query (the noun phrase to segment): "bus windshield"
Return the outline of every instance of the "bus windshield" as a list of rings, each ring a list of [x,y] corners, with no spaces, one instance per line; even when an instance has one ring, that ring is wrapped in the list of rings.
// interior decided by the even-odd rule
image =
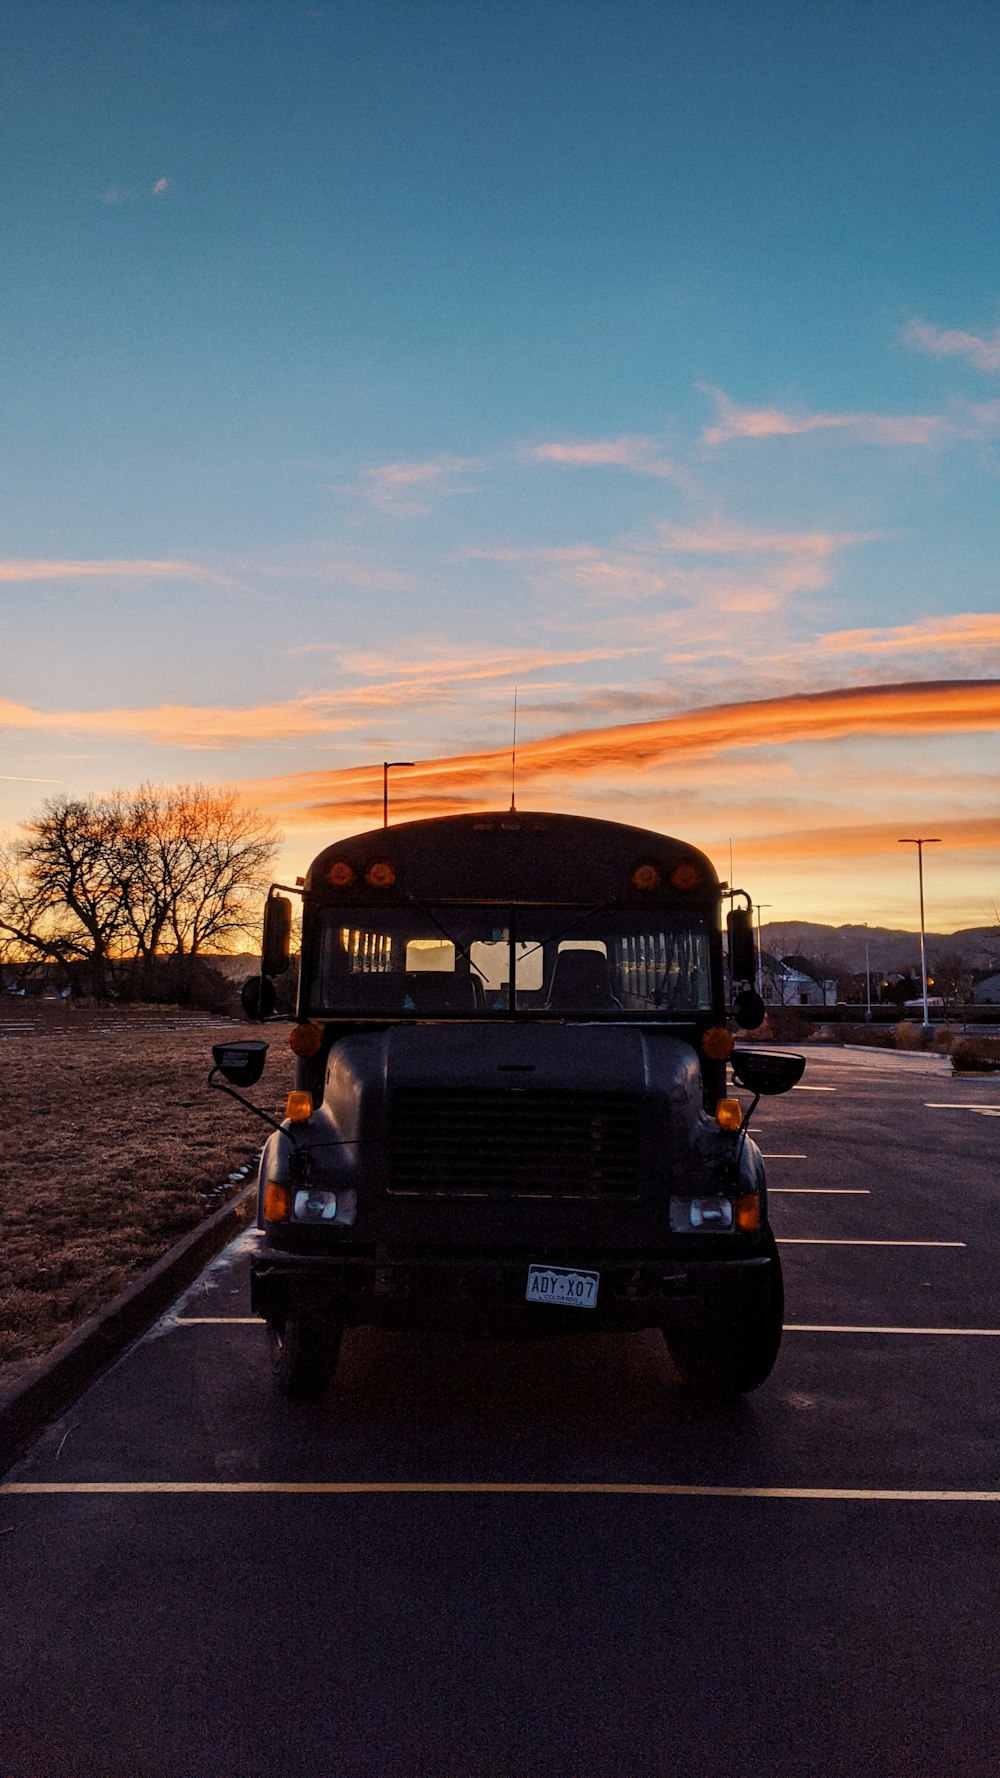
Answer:
[[[327,908],[321,912],[305,984],[309,1012],[321,1015],[390,1017],[505,1014],[510,1012],[635,1018],[683,1018],[712,1009],[708,919],[695,910],[582,908],[578,906],[442,905]]]

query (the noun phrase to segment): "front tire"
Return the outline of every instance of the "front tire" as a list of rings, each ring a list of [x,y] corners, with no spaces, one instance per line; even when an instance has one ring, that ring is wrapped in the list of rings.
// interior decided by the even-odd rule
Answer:
[[[664,1329],[664,1336],[670,1356],[683,1381],[694,1389],[719,1396],[737,1396],[754,1390],[767,1379],[777,1358],[782,1336],[784,1300],[780,1260],[773,1234],[769,1230],[766,1240],[769,1265],[738,1278],[731,1305],[719,1306],[717,1319],[702,1328]]]
[[[336,1367],[343,1330],[312,1315],[290,1315],[268,1318],[267,1327],[274,1383],[279,1393],[291,1400],[317,1400],[323,1395]]]

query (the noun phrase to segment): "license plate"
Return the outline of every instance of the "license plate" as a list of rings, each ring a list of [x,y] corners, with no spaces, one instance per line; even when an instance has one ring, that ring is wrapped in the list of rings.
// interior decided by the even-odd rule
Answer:
[[[525,1300],[531,1302],[591,1309],[596,1306],[599,1283],[599,1273],[595,1271],[581,1271],[569,1268],[533,1265],[529,1267]]]

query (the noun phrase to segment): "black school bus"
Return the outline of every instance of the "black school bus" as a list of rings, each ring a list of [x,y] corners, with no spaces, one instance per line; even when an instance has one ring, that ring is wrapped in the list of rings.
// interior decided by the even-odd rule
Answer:
[[[648,830],[569,815],[509,812],[416,821],[338,841],[316,857],[304,881],[298,1013],[290,1041],[298,1058],[296,1092],[262,1153],[251,1301],[268,1324],[277,1386],[292,1397],[320,1394],[332,1374],[343,1329],[360,1324],[531,1335],[658,1326],[684,1380],[734,1392],[755,1388],[770,1372],[781,1340],[782,1286],[760,1152],[748,1135],[741,1101],[727,1096],[727,1063],[752,1093],[783,1090],[801,1074],[802,1060],[733,1049],[722,930],[722,887],[708,858],[686,843]],[[247,985],[245,1006],[266,1018],[275,1003],[270,977],[288,967],[289,899],[273,890],[266,907],[262,977]],[[729,967],[743,993],[737,1010],[744,1026],[762,1022],[763,1007],[754,994],[750,906],[730,914]],[[218,1045],[215,1061],[231,1084],[253,1084],[266,1045]]]

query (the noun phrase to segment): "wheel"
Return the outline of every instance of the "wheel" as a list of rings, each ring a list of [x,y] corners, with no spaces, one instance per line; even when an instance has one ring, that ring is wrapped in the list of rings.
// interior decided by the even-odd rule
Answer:
[[[340,1328],[319,1318],[305,1315],[288,1315],[269,1319],[267,1323],[273,1378],[278,1391],[291,1400],[314,1400],[321,1397],[336,1368],[342,1334]]]
[[[719,1319],[701,1329],[664,1329],[664,1336],[670,1356],[685,1383],[709,1394],[732,1396],[752,1391],[764,1382],[773,1368],[781,1343],[784,1303],[780,1261],[773,1234],[767,1233],[768,1266],[739,1279],[730,1310],[719,1307]]]

